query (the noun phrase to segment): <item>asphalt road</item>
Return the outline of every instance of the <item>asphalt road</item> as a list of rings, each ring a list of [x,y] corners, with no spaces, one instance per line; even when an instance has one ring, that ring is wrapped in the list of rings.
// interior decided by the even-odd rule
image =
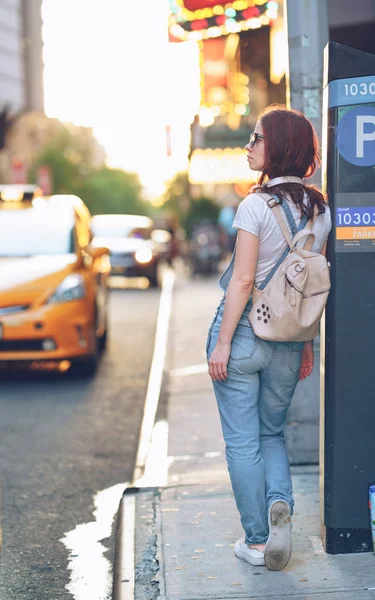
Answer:
[[[98,492],[130,480],[134,464],[153,349],[160,291],[155,290],[111,290],[110,308],[111,318],[108,348],[102,360],[98,373],[92,380],[75,378],[68,373],[53,375],[18,374],[0,380],[0,475],[2,491],[2,515],[3,543],[0,572],[0,600],[66,600],[74,597],[66,586],[70,584],[69,551],[60,540],[66,533],[75,529],[77,525],[94,521],[94,497]],[[112,563],[114,551],[114,534],[105,541],[107,559]],[[93,577],[100,576],[91,564]]]

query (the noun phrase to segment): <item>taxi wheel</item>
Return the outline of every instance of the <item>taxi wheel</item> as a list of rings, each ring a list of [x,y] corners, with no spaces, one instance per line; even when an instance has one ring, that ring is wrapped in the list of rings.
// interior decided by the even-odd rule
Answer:
[[[107,344],[108,340],[108,321],[106,321],[106,324],[105,329],[102,335],[100,336],[99,341],[99,351],[102,352],[106,349]]]
[[[77,369],[80,374],[90,376],[95,374],[97,370],[99,362],[100,353],[98,348],[96,352],[85,358],[81,360]]]
[[[101,350],[100,345],[100,338],[93,332],[95,336],[94,347],[94,351],[89,355],[77,360],[73,364],[73,368],[74,372],[80,375],[87,376],[91,376],[95,374],[99,364]]]

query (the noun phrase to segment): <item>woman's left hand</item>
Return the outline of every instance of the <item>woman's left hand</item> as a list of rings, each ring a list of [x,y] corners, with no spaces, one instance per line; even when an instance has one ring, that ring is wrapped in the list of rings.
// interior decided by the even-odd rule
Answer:
[[[306,342],[303,349],[302,354],[302,358],[301,363],[299,381],[303,380],[311,374],[313,370],[314,365],[314,361],[313,342]]]
[[[219,340],[216,345],[214,349],[208,362],[209,370],[209,374],[213,381],[225,381],[228,375],[227,372],[227,365],[229,360],[231,347],[231,343],[223,343]]]

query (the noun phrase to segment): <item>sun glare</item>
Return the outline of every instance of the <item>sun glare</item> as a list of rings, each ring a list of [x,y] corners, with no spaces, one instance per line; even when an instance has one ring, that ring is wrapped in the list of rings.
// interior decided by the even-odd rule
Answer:
[[[47,115],[77,124],[92,127],[98,140],[106,149],[109,165],[138,173],[149,197],[156,197],[163,191],[164,183],[180,170],[186,169],[190,137],[189,126],[199,106],[199,54],[196,42],[169,44],[167,36],[167,0],[142,0],[138,3],[128,0],[107,0],[104,7],[102,0],[43,0],[45,82],[45,107]],[[171,128],[172,157],[167,157],[166,126]]]

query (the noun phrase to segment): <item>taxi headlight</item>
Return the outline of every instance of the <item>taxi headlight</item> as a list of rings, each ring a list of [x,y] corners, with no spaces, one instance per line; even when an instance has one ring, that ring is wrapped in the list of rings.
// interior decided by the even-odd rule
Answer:
[[[135,254],[135,258],[138,263],[143,264],[149,263],[152,259],[153,255],[151,250],[147,248],[143,248],[138,250]]]
[[[56,289],[52,295],[47,299],[47,304],[67,302],[83,298],[86,294],[85,286],[83,277],[79,274],[69,274]]]

